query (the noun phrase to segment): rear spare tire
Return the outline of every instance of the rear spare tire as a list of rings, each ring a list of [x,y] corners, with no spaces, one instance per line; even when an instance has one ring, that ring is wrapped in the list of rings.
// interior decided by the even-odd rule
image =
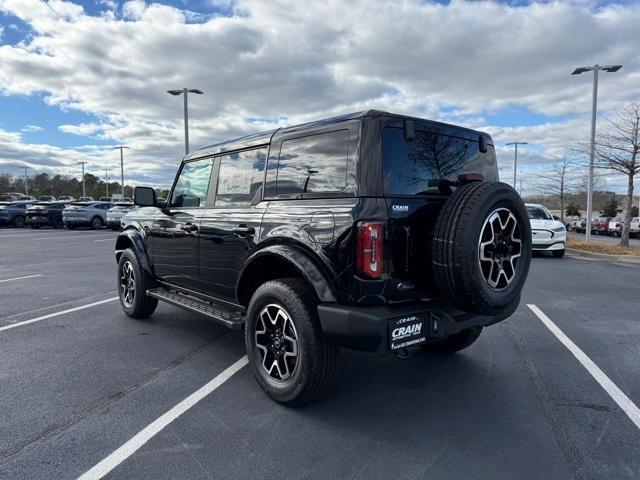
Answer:
[[[432,260],[435,281],[443,297],[454,306],[465,311],[482,314],[497,314],[518,299],[528,273],[531,257],[531,233],[529,220],[525,206],[517,192],[509,185],[497,182],[475,182],[458,188],[446,201],[436,221],[432,245]]]

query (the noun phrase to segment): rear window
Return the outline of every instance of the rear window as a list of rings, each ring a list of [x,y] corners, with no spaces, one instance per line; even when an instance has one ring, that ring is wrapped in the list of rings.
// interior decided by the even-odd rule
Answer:
[[[286,140],[282,143],[279,156],[276,184],[276,194],[281,195],[312,193],[319,193],[340,192],[346,189],[348,154],[349,132],[347,129]]]
[[[421,129],[416,125],[414,141],[405,141],[403,129],[392,127],[383,128],[382,143],[384,182],[384,192],[389,195],[413,195],[438,193],[441,179],[455,181],[460,174],[477,173],[482,174],[485,180],[498,180],[498,175],[494,149],[492,145],[487,145],[487,153],[482,153],[479,148],[479,142],[451,135],[456,131],[436,128]]]

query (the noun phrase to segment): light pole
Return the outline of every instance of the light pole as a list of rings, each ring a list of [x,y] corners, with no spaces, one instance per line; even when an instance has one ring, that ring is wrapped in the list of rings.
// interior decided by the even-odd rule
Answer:
[[[596,124],[597,102],[598,72],[601,70],[611,73],[616,72],[622,68],[622,65],[609,65],[601,66],[597,64],[593,66],[575,68],[571,75],[578,75],[590,71],[594,71],[593,80],[592,105],[591,136],[589,160],[589,177],[587,197],[587,224],[585,230],[585,239],[588,243],[591,237],[592,204],[593,190],[593,181],[594,167]]]
[[[169,90],[166,92],[175,96],[182,94],[184,98],[184,120],[185,142],[185,155],[189,153],[189,144],[188,121],[188,93],[203,94],[202,90],[196,89],[190,89],[185,88],[181,89],[177,89]]]
[[[28,178],[27,173],[28,167],[19,167],[24,169],[25,187],[25,196],[29,196],[28,191]]]
[[[518,145],[525,145],[529,144],[526,142],[522,142],[516,141],[511,143],[507,143],[506,146],[509,146],[514,145],[515,147],[514,168],[513,181],[513,185],[514,189],[517,189],[516,183],[517,175],[517,169],[518,149]]]
[[[84,165],[89,162],[84,161],[80,161],[82,162],[77,162],[82,165],[82,196],[85,197],[86,197],[85,183],[85,172]]]
[[[123,150],[125,149],[129,149],[130,147],[122,145],[121,146],[113,147],[113,149],[119,149],[120,151],[120,155],[121,177],[121,200],[124,200],[124,180],[123,159]]]
[[[105,169],[105,177],[106,192],[106,196],[109,197],[109,184],[108,169]]]

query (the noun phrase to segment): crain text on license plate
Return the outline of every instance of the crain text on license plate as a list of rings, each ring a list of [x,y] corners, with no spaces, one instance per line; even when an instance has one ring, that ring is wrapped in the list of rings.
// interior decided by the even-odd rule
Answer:
[[[424,316],[420,315],[412,315],[403,318],[395,319],[389,321],[389,345],[391,350],[394,350],[415,345],[426,342],[426,324]]]

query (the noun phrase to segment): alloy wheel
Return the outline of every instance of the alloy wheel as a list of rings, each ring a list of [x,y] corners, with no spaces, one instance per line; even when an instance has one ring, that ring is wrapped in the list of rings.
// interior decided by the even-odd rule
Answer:
[[[269,376],[277,380],[285,381],[293,375],[298,364],[299,348],[297,332],[289,314],[278,304],[269,304],[262,309],[256,319],[255,343],[260,353],[262,360],[262,367]]]
[[[122,300],[126,307],[131,307],[133,304],[135,296],[135,291],[136,283],[134,270],[131,261],[126,261],[122,267],[120,278],[120,282],[121,296]]]
[[[517,220],[511,211],[505,208],[497,208],[487,217],[482,228],[478,245],[480,267],[484,278],[489,287],[496,290],[500,290],[509,286],[515,276],[517,263],[522,253],[522,232]]]

